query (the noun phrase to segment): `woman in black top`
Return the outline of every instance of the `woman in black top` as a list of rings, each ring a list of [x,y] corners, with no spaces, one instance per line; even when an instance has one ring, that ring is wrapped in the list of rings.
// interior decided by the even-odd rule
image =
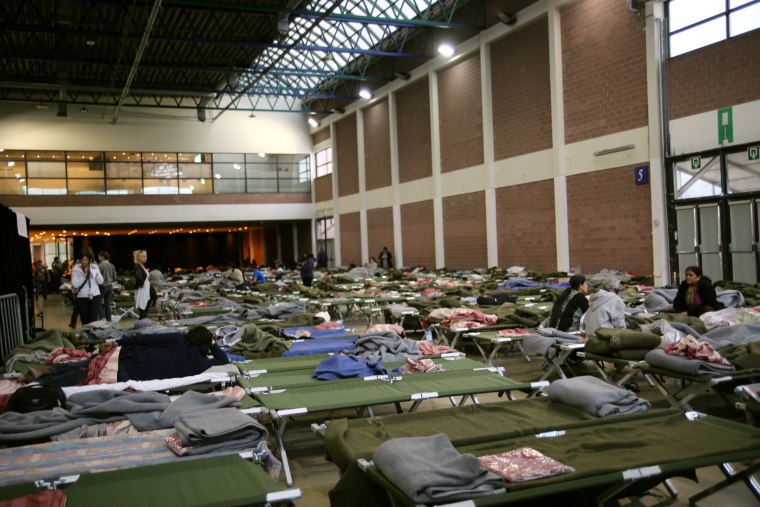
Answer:
[[[310,253],[304,255],[304,259],[301,264],[300,268],[300,272],[303,284],[308,287],[311,287],[314,277],[314,273],[315,261],[313,255]]]
[[[716,292],[709,277],[704,276],[700,267],[696,266],[688,266],[685,271],[685,279],[680,285],[676,296],[673,302],[673,311],[682,313],[686,315],[694,316],[698,317],[704,313],[718,310],[724,308],[724,305],[718,301]]]
[[[589,305],[586,295],[588,289],[588,285],[584,276],[579,274],[575,274],[570,278],[569,283],[570,287],[565,290],[554,305],[549,320],[549,327],[565,332],[571,332],[580,330],[580,320],[583,315],[588,309]]]

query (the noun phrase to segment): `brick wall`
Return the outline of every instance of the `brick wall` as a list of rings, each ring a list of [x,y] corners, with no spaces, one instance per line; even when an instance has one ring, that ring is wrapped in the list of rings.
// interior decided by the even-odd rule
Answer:
[[[439,73],[438,82],[439,94],[441,160],[441,169],[443,173],[484,163],[482,120],[480,54],[475,53]]]
[[[760,33],[759,29],[746,34],[693,51],[668,60],[669,106],[671,120],[691,115],[760,99]]]
[[[490,47],[492,80],[494,139],[494,149],[495,161],[519,155],[552,148],[552,130],[549,62],[548,20],[544,17],[495,43]]]
[[[314,182],[315,196],[315,202],[319,202],[331,200],[333,199],[332,178],[332,174],[328,174],[320,177],[315,178]]]
[[[340,197],[358,193],[359,189],[358,180],[358,161],[357,130],[356,115],[352,114],[345,119],[336,122],[336,145],[337,151],[333,152],[334,160],[337,160],[338,188],[338,194]]]
[[[312,144],[315,145],[327,140],[330,139],[330,129],[331,128],[327,127],[316,132],[312,134]]]
[[[6,195],[0,196],[0,202],[9,207],[39,207],[62,206],[69,207],[92,206],[149,206],[172,205],[204,205],[227,204],[280,204],[303,203],[311,202],[310,193],[280,193],[278,194],[220,194],[144,195],[140,194],[126,195],[82,195],[16,196]]]
[[[652,255],[650,185],[634,185],[634,165],[618,168],[575,175],[567,177],[569,247],[570,251],[570,267],[581,266],[584,273],[595,273],[603,268],[620,269],[650,276],[653,272]]]
[[[545,180],[496,189],[497,238],[499,262],[501,267],[522,266],[538,272],[552,272],[557,270],[556,245],[556,234],[553,180]]]
[[[445,267],[452,269],[469,269],[487,267],[487,247],[486,228],[485,195],[482,191],[447,197],[443,198],[443,221],[445,252]]]
[[[347,265],[353,263],[358,266],[361,265],[361,244],[360,217],[358,212],[340,215],[340,230],[341,250],[342,264]]]
[[[404,262],[405,266],[422,265],[435,270],[435,241],[433,200],[429,200],[402,205],[400,210],[402,239],[404,252]]]
[[[394,245],[393,220],[392,207],[367,210],[368,247],[369,251],[369,256],[378,260],[378,255],[383,248],[387,246],[391,253],[395,253]]]
[[[431,134],[429,88],[429,79],[425,77],[403,88],[397,92],[396,110],[399,166],[399,179],[401,183],[432,176]]]
[[[625,1],[595,0],[583,0],[561,8],[563,78],[564,83],[565,131],[566,144],[576,142],[644,126],[648,124],[647,104],[644,18],[627,11]]]
[[[389,105],[387,99],[383,99],[364,110],[364,138],[365,160],[365,175],[366,189],[369,190],[391,186],[390,140],[389,121]]]

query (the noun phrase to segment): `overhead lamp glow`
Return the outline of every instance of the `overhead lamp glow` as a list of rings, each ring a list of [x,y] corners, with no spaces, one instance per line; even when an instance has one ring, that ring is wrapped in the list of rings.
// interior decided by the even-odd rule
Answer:
[[[366,99],[370,99],[372,96],[372,92],[369,90],[365,88],[362,88],[359,92],[359,96],[362,98]]]
[[[259,152],[258,155],[261,158],[266,158],[266,153],[262,152]]]
[[[315,128],[319,126],[319,122],[314,118],[309,117],[307,121],[311,127]]]
[[[455,52],[455,51],[454,47],[448,44],[442,44],[438,46],[438,50],[439,54],[443,56],[448,57],[452,56]]]
[[[240,170],[241,168],[241,166],[239,164],[235,163],[234,165],[233,163],[233,168],[236,170]]]

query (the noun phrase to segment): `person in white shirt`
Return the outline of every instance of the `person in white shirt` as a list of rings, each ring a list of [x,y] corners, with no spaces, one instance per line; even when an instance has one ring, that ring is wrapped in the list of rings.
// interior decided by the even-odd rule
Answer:
[[[83,324],[84,325],[99,319],[99,310],[101,306],[101,295],[99,287],[104,281],[103,277],[97,263],[93,262],[94,256],[92,249],[88,246],[84,246],[82,252],[80,262],[73,267],[71,280],[72,290],[75,295],[75,303]]]

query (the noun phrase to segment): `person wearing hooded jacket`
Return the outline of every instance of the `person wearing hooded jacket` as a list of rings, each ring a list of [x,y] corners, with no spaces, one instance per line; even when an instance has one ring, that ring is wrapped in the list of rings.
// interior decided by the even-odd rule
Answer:
[[[591,295],[589,299],[589,308],[586,313],[585,322],[586,326],[585,331],[587,337],[595,335],[596,330],[600,328],[626,328],[625,313],[626,306],[622,299],[615,293],[604,290],[599,290],[598,292]]]

